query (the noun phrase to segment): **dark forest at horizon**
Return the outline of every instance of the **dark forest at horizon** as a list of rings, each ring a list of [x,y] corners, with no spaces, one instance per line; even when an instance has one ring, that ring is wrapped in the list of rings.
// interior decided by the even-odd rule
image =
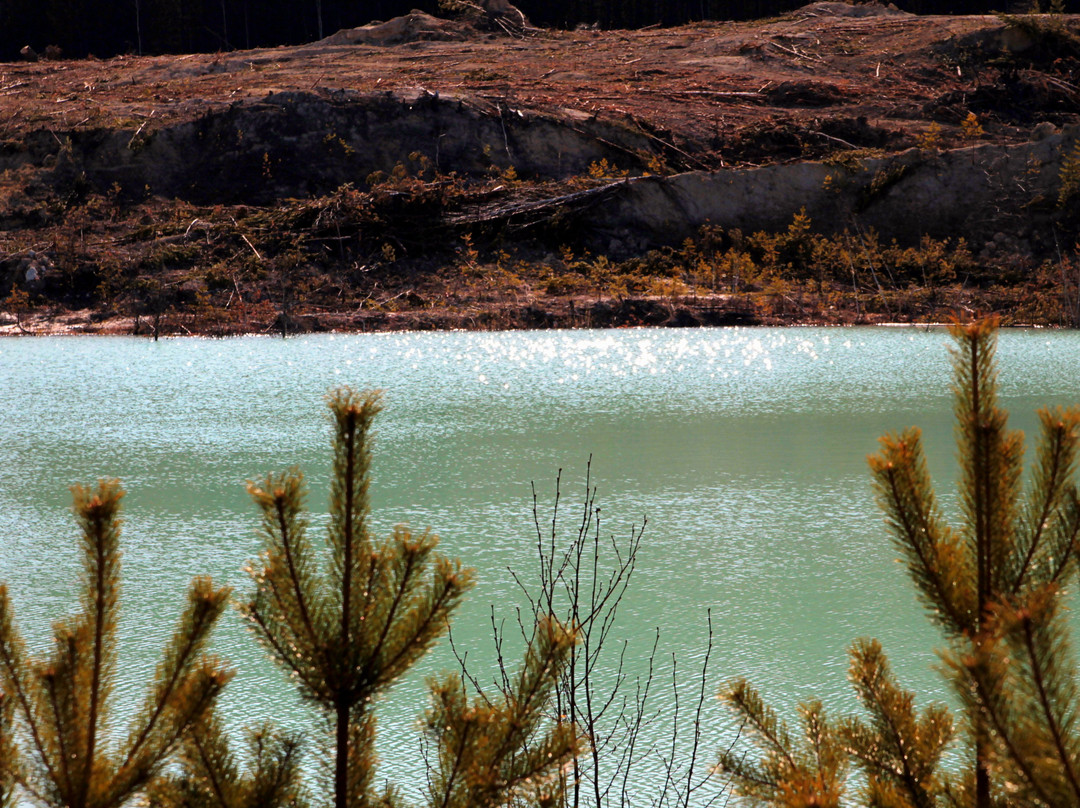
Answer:
[[[210,0],[0,0],[0,61],[16,60],[23,45],[42,52],[49,44],[60,48],[65,59],[92,55],[103,58],[126,53],[158,54],[223,51],[304,43],[337,31],[404,14],[414,8],[437,14],[437,0]],[[570,28],[580,23],[597,23],[603,28],[636,28],[654,24],[675,25],[698,20],[745,20],[777,14],[805,5],[801,0],[534,0],[523,0],[518,4],[536,25]],[[1017,11],[1031,5],[1025,0],[896,0],[897,7],[915,13],[981,14],[999,10]],[[1070,12],[1080,11],[1080,0],[1066,0],[1065,9]]]

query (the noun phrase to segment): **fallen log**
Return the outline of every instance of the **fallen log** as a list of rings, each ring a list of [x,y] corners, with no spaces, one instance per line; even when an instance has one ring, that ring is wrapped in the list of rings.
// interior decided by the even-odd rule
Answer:
[[[628,180],[620,180],[603,185],[551,198],[510,202],[505,204],[484,204],[449,214],[444,217],[445,225],[456,230],[487,229],[504,228],[513,231],[521,231],[539,226],[557,224],[559,219],[573,216],[591,208],[612,197],[626,184]]]

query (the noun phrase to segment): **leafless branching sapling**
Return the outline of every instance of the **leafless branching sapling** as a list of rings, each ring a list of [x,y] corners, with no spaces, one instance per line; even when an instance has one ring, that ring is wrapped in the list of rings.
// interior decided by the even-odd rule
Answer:
[[[710,616],[708,648],[703,663],[689,759],[678,760],[681,744],[678,710],[661,743],[661,733],[649,731],[659,720],[660,708],[651,702],[659,675],[657,668],[660,630],[656,629],[643,674],[633,675],[628,662],[629,640],[616,636],[617,616],[633,577],[647,520],[631,528],[627,537],[602,536],[601,514],[591,476],[590,457],[580,512],[574,517],[569,537],[564,534],[560,470],[549,520],[541,515],[538,494],[533,486],[533,518],[537,565],[531,578],[515,568],[508,571],[526,600],[515,616],[522,642],[531,643],[533,627],[550,615],[575,629],[578,638],[548,708],[552,722],[577,724],[588,738],[566,772],[565,802],[566,806],[628,806],[643,800],[655,806],[689,806],[691,798],[700,799],[708,774],[700,769],[697,754],[712,633]],[[506,624],[491,607],[491,626],[500,688],[507,689],[511,681],[504,655]],[[642,789],[647,768],[664,779],[643,798]],[[457,654],[465,676],[479,692],[481,685],[475,673],[468,670],[463,655]],[[676,659],[672,654],[672,675],[678,701]],[[720,794],[701,804],[713,804]]]

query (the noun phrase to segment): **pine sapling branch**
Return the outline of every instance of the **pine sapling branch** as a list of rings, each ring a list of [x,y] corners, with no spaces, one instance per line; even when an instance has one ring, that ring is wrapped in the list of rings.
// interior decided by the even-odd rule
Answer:
[[[993,685],[986,680],[984,671],[977,660],[970,660],[965,663],[977,696],[983,708],[983,712],[996,736],[1006,749],[1010,763],[1018,768],[1022,774],[1027,785],[1045,805],[1052,805],[1053,801],[1047,792],[1041,780],[1036,774],[1027,756],[1012,736],[1012,724],[1002,715],[1001,706],[991,695]]]
[[[87,558],[92,560],[87,571],[91,582],[89,593],[94,605],[90,616],[93,635],[88,709],[85,727],[86,744],[81,763],[80,779],[73,801],[73,808],[85,808],[94,771],[96,745],[99,728],[99,712],[102,708],[104,679],[109,662],[106,649],[107,638],[115,627],[112,612],[116,599],[115,567],[118,562],[118,551],[116,546],[119,503],[124,494],[117,481],[101,480],[95,493],[78,486],[73,488],[76,512],[83,527],[84,541],[88,549]]]
[[[70,770],[70,762],[77,759],[75,755],[69,752],[66,741],[67,737],[65,732],[57,732],[56,739],[59,748],[60,770],[61,779],[56,782],[57,787],[65,796],[68,801],[74,802],[72,774]],[[61,709],[56,689],[56,675],[47,675],[44,679],[48,702],[52,715],[52,725],[60,728],[66,724],[67,712]]]
[[[1023,638],[1023,646],[1026,651],[1034,685],[1045,724],[1050,733],[1059,762],[1067,778],[1075,800],[1080,801],[1080,788],[1072,756],[1066,748],[1062,730],[1053,704],[1047,690],[1041,656],[1036,647],[1035,634],[1031,614],[1025,610],[1016,615]],[[1053,597],[1055,593],[1050,593],[1048,597]]]
[[[94,488],[73,487],[76,518],[80,526],[83,561],[81,610],[73,617],[55,622],[53,653],[46,659],[27,658],[14,626],[6,587],[0,586],[0,687],[14,694],[33,749],[18,783],[38,802],[57,808],[119,808],[137,792],[152,785],[166,758],[195,719],[212,703],[231,674],[219,663],[206,661],[201,649],[224,605],[229,589],[214,590],[208,579],[197,579],[192,590],[199,594],[156,672],[147,709],[128,735],[136,742],[128,748],[130,755],[108,749],[110,697],[113,688],[120,565],[120,503],[124,492],[116,480],[103,480]]]
[[[742,678],[728,684],[721,692],[721,698],[734,709],[766,744],[771,750],[780,754],[791,769],[799,768],[789,749],[790,742],[783,724],[779,724],[772,710],[763,704],[757,692]]]
[[[52,762],[52,757],[46,747],[43,733],[31,704],[33,699],[27,688],[26,678],[36,682],[37,677],[25,677],[22,672],[28,668],[23,641],[13,623],[10,598],[6,584],[0,583],[0,685],[8,694],[13,694],[20,718],[26,723],[34,750],[45,768],[49,780],[57,782],[57,774]]]
[[[918,429],[910,429],[898,436],[887,436],[881,439],[881,453],[869,458],[883,508],[890,518],[900,547],[908,557],[910,569],[926,600],[942,613],[943,623],[953,633],[960,633],[971,625],[965,610],[955,602],[952,587],[944,580],[938,563],[939,529],[933,514],[935,506],[932,493],[925,491],[926,471]]]
[[[1058,583],[1066,571],[1076,567],[1075,561],[1080,555],[1080,502],[1075,487],[1070,486],[1065,495],[1065,501],[1060,520],[1053,543],[1054,555],[1050,558],[1051,566],[1046,579],[1051,583]]]
[[[295,518],[295,513],[302,506],[301,479],[296,479],[295,484],[290,486],[295,492],[290,491],[283,486],[271,488],[281,545],[285,558],[288,574],[288,579],[291,583],[301,622],[309,643],[317,645],[319,637],[312,620],[294,555],[294,544],[291,528]],[[290,613],[279,600],[279,606],[284,614]]]
[[[1058,508],[1063,490],[1072,474],[1076,448],[1076,413],[1069,412],[1041,410],[1039,414],[1043,429],[1042,449],[1032,486],[1033,496],[1039,498],[1038,504],[1030,509],[1035,515],[1029,518],[1028,530],[1032,533],[1026,540],[1027,550],[1016,573],[1011,594],[1016,595],[1024,584],[1031,567],[1042,548],[1042,539],[1052,516]]]
[[[13,722],[14,714],[14,700],[0,689],[0,808],[11,808],[15,805],[14,794],[15,786],[19,778],[21,767],[19,760],[19,751],[15,741]]]
[[[202,651],[210,632],[223,611],[232,590],[229,586],[214,590],[209,578],[195,578],[188,592],[188,608],[180,620],[175,634],[156,673],[157,685],[148,700],[148,707],[143,724],[129,747],[122,766],[129,767],[143,751],[144,747],[153,736],[178,692],[191,684],[193,667],[202,660]],[[219,673],[224,677],[231,678],[232,674],[223,669]]]
[[[217,762],[208,752],[207,741],[202,732],[197,729],[192,733],[191,746],[197,756],[202,779],[209,783],[209,789],[219,808],[234,808],[225,794],[225,786],[223,782],[223,774],[218,767]]]

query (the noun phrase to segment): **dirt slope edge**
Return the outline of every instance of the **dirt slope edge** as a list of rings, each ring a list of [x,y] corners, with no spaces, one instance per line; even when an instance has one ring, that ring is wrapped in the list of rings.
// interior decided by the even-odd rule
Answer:
[[[277,92],[257,101],[245,101],[221,110],[210,110],[194,120],[135,133],[116,129],[84,129],[55,133],[40,131],[0,152],[0,172],[21,167],[64,193],[77,184],[100,193],[113,191],[130,200],[153,194],[198,203],[269,204],[278,199],[326,195],[346,183],[363,184],[373,172],[393,173],[394,168],[422,158],[438,173],[480,179],[512,166],[521,177],[559,179],[584,173],[593,162],[605,160],[644,164],[656,149],[655,140],[640,130],[590,116],[561,113],[524,112],[507,105],[422,93],[403,97],[387,94],[344,92]]]
[[[844,162],[813,162],[708,172],[691,172],[668,178],[650,177],[626,180],[617,192],[585,214],[596,238],[612,252],[631,254],[655,245],[678,243],[706,223],[750,233],[760,230],[773,231],[784,229],[801,210],[812,218],[815,230],[831,233],[875,229],[882,237],[915,244],[924,236],[961,238],[978,245],[1005,233],[1023,253],[1039,253],[1051,247],[1053,226],[1061,213],[1058,202],[1064,176],[1063,167],[1080,142],[1080,127],[1071,127],[1040,141],[1017,145],[990,145],[944,151],[912,149],[893,156]]]

